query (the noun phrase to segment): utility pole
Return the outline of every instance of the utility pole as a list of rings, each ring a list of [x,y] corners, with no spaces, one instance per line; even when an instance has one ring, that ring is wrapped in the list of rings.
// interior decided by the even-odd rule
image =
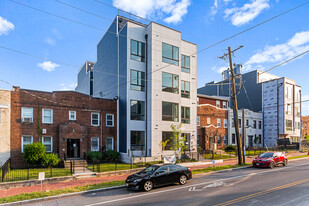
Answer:
[[[238,158],[238,164],[240,165],[243,163],[242,158],[242,146],[239,128],[238,113],[237,97],[236,94],[235,77],[232,59],[232,53],[233,53],[237,50],[243,47],[244,46],[241,46],[236,49],[232,51],[230,47],[228,47],[228,53],[218,58],[225,59],[228,55],[229,60],[231,79],[232,98],[233,104],[233,112],[235,129],[237,146]]]

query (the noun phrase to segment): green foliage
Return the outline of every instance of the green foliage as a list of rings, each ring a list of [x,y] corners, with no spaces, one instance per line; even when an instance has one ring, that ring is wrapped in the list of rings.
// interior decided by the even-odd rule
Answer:
[[[102,159],[102,153],[97,151],[89,151],[87,154],[87,158],[93,162],[97,162],[97,161]]]
[[[25,161],[30,165],[38,165],[42,162],[41,161],[45,155],[46,154],[46,150],[45,146],[41,143],[39,142],[35,142],[37,143],[33,143],[26,146],[24,150],[23,156]]]
[[[106,156],[106,160],[111,161],[119,161],[120,157],[120,153],[114,150],[108,150],[108,152],[107,150],[105,154]]]
[[[53,167],[57,165],[60,161],[60,160],[57,154],[51,153],[47,154],[46,153],[42,160],[42,165],[45,167]]]
[[[234,145],[227,145],[224,150],[227,152],[228,151],[236,151],[236,146]]]
[[[168,138],[166,141],[164,141],[162,140],[159,145],[163,148],[161,149],[164,150],[169,140]]]
[[[309,140],[309,135],[307,133],[305,136],[306,141],[307,140]]]
[[[176,158],[179,159],[179,157],[183,152],[186,148],[187,150],[187,145],[185,143],[185,138],[183,137],[181,137],[181,130],[182,124],[178,125],[179,126],[175,125],[172,124],[171,127],[173,134],[172,144],[172,148],[175,152]]]

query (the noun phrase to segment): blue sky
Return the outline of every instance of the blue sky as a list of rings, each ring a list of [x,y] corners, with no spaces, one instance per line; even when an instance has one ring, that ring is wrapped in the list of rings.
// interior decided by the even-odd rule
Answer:
[[[96,62],[96,46],[111,22],[105,18],[113,20],[118,10],[98,2],[101,1],[181,31],[183,39],[197,44],[199,50],[296,6],[306,2],[306,0],[293,1],[289,0],[251,0],[247,1],[225,0],[99,0],[78,1],[74,0],[3,0],[0,4],[0,46],[18,50],[38,56],[55,60],[60,62],[50,61],[28,56],[0,48],[0,78],[23,88],[51,91],[56,90],[75,89],[79,67],[87,60]],[[244,64],[244,72],[256,69],[268,69],[277,64],[309,49],[309,4],[302,7],[205,51],[198,53],[198,87],[202,86],[207,82],[214,80],[218,81],[222,78],[220,72],[222,68],[227,67],[227,63],[217,57],[222,55],[228,46],[235,48],[240,45],[245,46],[235,53],[234,62]],[[295,80],[297,84],[302,86],[303,99],[309,99],[309,69],[309,55],[307,54],[283,66],[274,69],[270,73]],[[15,3],[15,1],[98,28],[94,29],[40,12]],[[102,17],[95,17],[67,6],[60,1],[96,14]],[[10,85],[0,82],[0,89],[11,89]],[[309,115],[309,105],[303,105],[303,113]]]

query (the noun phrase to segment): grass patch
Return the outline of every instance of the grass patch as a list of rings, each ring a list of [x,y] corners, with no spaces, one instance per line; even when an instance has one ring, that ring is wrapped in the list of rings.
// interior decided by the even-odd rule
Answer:
[[[121,163],[117,163],[116,167],[115,164],[116,163],[104,163],[100,164],[100,172],[108,172],[117,170],[125,170],[134,169],[138,168],[145,167],[145,163],[144,162],[140,162],[132,165],[132,169],[130,164]],[[88,168],[88,169],[94,172],[98,172],[97,167],[97,165],[90,165],[86,167]],[[163,163],[160,161],[154,161],[152,162],[146,162],[146,167],[147,167],[154,164]]]
[[[207,172],[218,171],[227,169],[236,168],[252,165],[249,163],[245,163],[241,165],[229,165],[214,167],[215,168],[211,167],[210,167],[202,169],[192,170],[192,174],[209,173]]]
[[[309,157],[309,155],[302,155],[298,156],[288,157],[289,160],[294,159],[302,158],[305,157]]]
[[[19,201],[32,199],[46,197],[58,195],[63,194],[78,192],[90,190],[105,188],[115,186],[119,186],[124,185],[125,181],[112,181],[114,182],[109,182],[91,185],[82,186],[70,188],[63,189],[59,190],[55,190],[46,192],[47,191],[41,192],[25,193],[13,196],[2,198],[0,198],[0,204],[5,203],[14,202]]]
[[[214,159],[229,159],[234,158],[236,157],[231,155],[227,155],[213,154],[215,155],[209,154],[203,154],[203,158],[206,159],[212,159],[214,156]]]

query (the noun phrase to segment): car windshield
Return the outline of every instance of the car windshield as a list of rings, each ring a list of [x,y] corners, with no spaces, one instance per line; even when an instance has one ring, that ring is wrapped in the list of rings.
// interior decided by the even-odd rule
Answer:
[[[155,172],[159,167],[160,166],[153,165],[151,166],[146,168],[138,173],[139,174],[145,174],[146,173],[151,174]]]
[[[268,158],[273,156],[274,153],[264,153],[259,156],[260,157],[264,157]]]

